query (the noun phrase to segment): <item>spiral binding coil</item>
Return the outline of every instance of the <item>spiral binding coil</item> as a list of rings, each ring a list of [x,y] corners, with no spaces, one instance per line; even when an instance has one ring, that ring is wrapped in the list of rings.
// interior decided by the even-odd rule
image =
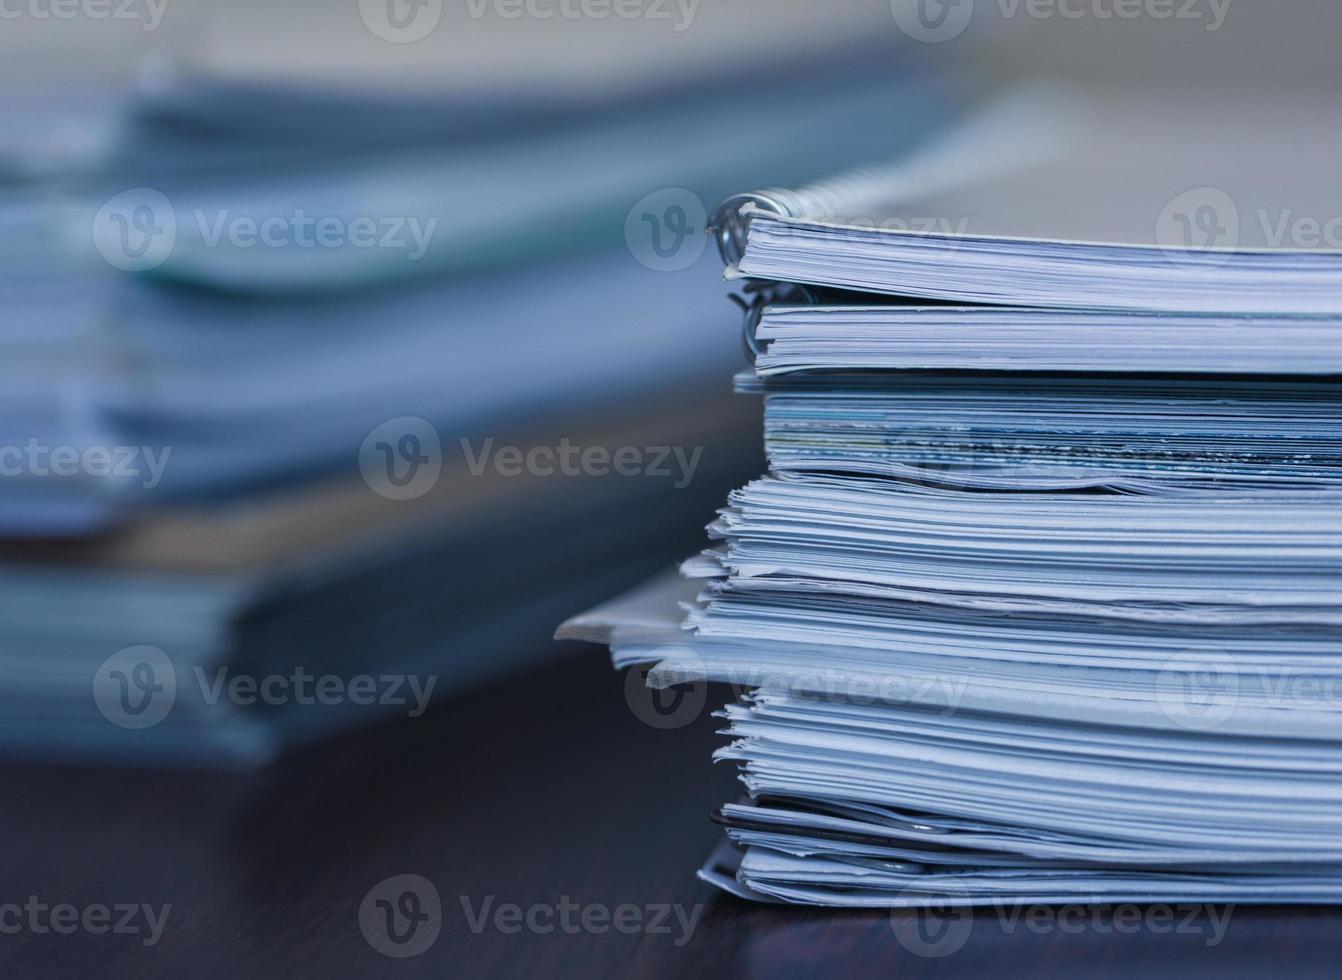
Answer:
[[[786,200],[794,193],[786,190],[770,188],[760,191],[736,194],[722,201],[715,209],[709,220],[708,230],[715,236],[721,257],[728,267],[735,267],[743,255],[749,218],[743,212],[748,205],[754,209],[771,212],[780,216],[791,216],[791,211]]]
[[[744,255],[751,212],[765,212],[784,218],[828,221],[863,217],[874,223],[876,211],[929,194],[972,183],[1025,166],[1049,156],[1077,133],[1082,118],[1076,98],[1045,83],[1029,85],[1002,97],[969,120],[903,160],[857,167],[829,178],[792,189],[773,187],[729,197],[715,208],[708,225],[716,240],[724,263],[730,268],[736,268]]]
[[[872,165],[854,169],[833,178],[792,189],[772,188],[730,196],[714,210],[709,226],[717,241],[720,253],[726,265],[733,268],[739,263],[744,253],[751,212],[763,211],[786,218],[833,219],[841,216],[852,217],[883,202],[894,202],[907,197],[916,188],[925,184],[923,160],[919,158],[908,162]]]
[[[764,311],[768,306],[781,304],[810,305],[820,301],[820,294],[811,287],[799,284],[774,282],[766,280],[749,280],[743,285],[741,294],[730,294],[729,299],[741,308],[743,315],[743,344],[746,357],[752,365],[762,351],[756,333]]]

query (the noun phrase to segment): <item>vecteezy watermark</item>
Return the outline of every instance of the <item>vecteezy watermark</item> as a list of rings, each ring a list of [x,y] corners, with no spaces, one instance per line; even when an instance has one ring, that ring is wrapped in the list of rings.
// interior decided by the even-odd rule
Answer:
[[[931,959],[940,959],[957,953],[970,939],[974,925],[974,909],[965,900],[969,890],[957,880],[948,877],[938,882],[938,892],[933,895],[905,888],[898,896],[900,907],[890,909],[890,926],[899,944],[916,955]]]
[[[525,932],[536,935],[601,935],[613,932],[626,935],[673,936],[672,945],[682,947],[691,941],[705,907],[699,903],[688,907],[680,903],[617,904],[581,903],[564,894],[554,903],[500,902],[496,895],[475,896],[457,895],[466,928],[476,936],[490,930],[507,936]],[[365,895],[358,910],[359,927],[366,941],[376,951],[392,958],[407,958],[421,954],[434,945],[444,924],[444,908],[435,884],[419,874],[398,874],[375,884]]]
[[[23,903],[11,902],[0,904],[0,935],[68,935],[80,932],[96,935],[126,935],[140,936],[143,947],[154,947],[161,938],[172,908],[170,903],[158,907],[145,903],[90,904],[79,906],[69,903],[47,903],[30,894]]]
[[[676,33],[690,28],[701,0],[465,0],[467,15],[475,21],[490,17],[510,22],[521,19],[542,20],[604,20],[608,19],[666,21]],[[443,10],[443,0],[359,0],[360,16],[367,29],[377,37],[393,43],[411,43],[425,38],[439,27]]]
[[[424,418],[405,416],[389,420],[372,429],[360,445],[358,461],[362,477],[370,489],[384,497],[395,500],[415,499],[429,492],[437,483],[442,470],[443,458],[442,444],[435,427]]]
[[[1242,708],[1280,712],[1299,711],[1324,711],[1332,713],[1342,710],[1342,675],[1314,668],[1275,666],[1262,660],[1251,661],[1245,656],[1236,657],[1220,650],[1187,650],[1164,662],[1155,682],[1157,703],[1167,718],[1184,728],[1204,732],[1222,726]]]
[[[161,482],[172,447],[130,446],[87,446],[79,447],[68,445],[49,446],[32,437],[24,446],[0,446],[0,478],[39,477],[73,478],[80,476],[129,482],[139,479],[141,488],[154,489]]]
[[[195,231],[206,248],[216,248],[224,243],[236,249],[263,248],[335,249],[349,247],[364,249],[379,248],[405,251],[409,261],[417,261],[426,253],[438,222],[438,217],[360,215],[352,217],[334,215],[314,216],[299,208],[287,213],[258,216],[232,213],[228,208],[209,211],[194,209],[191,213]]]
[[[242,674],[224,665],[209,671],[196,664],[189,675],[206,706],[225,702],[242,707],[258,705],[273,706],[351,705],[406,709],[406,716],[416,719],[427,711],[438,675],[362,674],[345,677],[334,674],[315,674],[298,665],[287,673]],[[92,688],[95,704],[110,722],[125,729],[143,729],[155,726],[168,717],[179,697],[181,680],[178,671],[163,649],[139,644],[119,651],[106,659],[95,672]]]
[[[1245,217],[1232,197],[1219,187],[1199,187],[1182,192],[1165,205],[1157,219],[1156,238],[1170,262],[1205,265],[1226,262],[1245,238],[1255,230],[1263,247],[1270,249],[1342,249],[1342,213],[1313,214],[1290,208],[1257,208],[1251,212],[1252,218]]]
[[[1168,719],[1181,727],[1195,731],[1205,731],[1219,727],[1233,715],[1240,702],[1240,673],[1231,657],[1219,650],[1187,650],[1165,661],[1156,679],[1156,699],[1161,711]]]
[[[613,449],[603,446],[581,446],[564,437],[554,446],[532,446],[525,449],[514,445],[498,445],[492,437],[475,446],[466,437],[459,440],[468,471],[475,477],[491,472],[504,477],[528,475],[540,477],[561,476],[567,477],[596,476],[642,477],[672,479],[675,489],[684,489],[691,482],[701,459],[703,447],[622,445]]]
[[[650,727],[661,730],[675,730],[689,725],[702,715],[708,700],[708,687],[705,668],[701,659],[688,646],[660,650],[661,656],[674,658],[675,667],[662,670],[658,685],[654,687],[648,680],[649,664],[635,665],[626,672],[624,687],[625,700],[635,717]]]
[[[1269,248],[1306,249],[1323,248],[1342,249],[1342,215],[1335,214],[1319,216],[1300,213],[1290,208],[1274,210],[1259,209],[1255,212],[1264,240]]]
[[[972,908],[964,901],[967,890],[953,879],[947,878],[937,883],[940,895],[918,895],[905,892],[906,906],[892,910],[890,924],[898,942],[911,953],[926,958],[943,958],[958,952],[969,942],[976,927],[1000,929],[1007,936],[1029,933],[1036,935],[1078,935],[1083,934],[1132,936],[1142,934],[1200,937],[1207,948],[1217,947],[1223,941],[1234,911],[1233,905],[1205,903],[1118,903],[1104,902],[1056,904],[1026,903],[998,898]]]
[[[177,690],[177,677],[174,665],[162,649],[146,645],[137,645],[122,649],[106,659],[94,673],[93,694],[96,706],[107,719],[119,727],[133,730],[153,727],[165,719],[175,703]]]
[[[155,31],[161,23],[169,0],[0,0],[0,20],[65,21],[84,19],[99,21],[139,21],[143,32]]]
[[[532,934],[601,935],[614,932],[626,935],[673,935],[672,946],[682,947],[690,942],[704,910],[700,903],[687,907],[680,903],[617,904],[613,906],[602,903],[578,903],[565,894],[555,903],[533,903],[525,906],[512,902],[498,903],[493,895],[484,896],[477,905],[468,895],[459,895],[459,901],[469,930],[476,936],[490,929],[503,934],[517,934],[525,931]]]
[[[438,25],[443,11],[443,0],[358,0],[359,13],[364,24],[371,33],[382,40],[394,43],[411,43],[427,37]]]
[[[523,446],[501,443],[492,436],[476,442],[464,436],[457,441],[467,472],[473,477],[492,475],[503,477],[642,477],[672,480],[675,489],[685,489],[693,479],[703,454],[703,446],[688,447],[666,445],[622,446],[581,445],[564,436],[556,444]],[[365,483],[377,494],[395,500],[415,499],[431,491],[440,478],[444,460],[443,444],[435,427],[423,418],[406,416],[390,420],[372,429],[360,446],[358,464]]]
[[[175,212],[168,198],[161,192],[151,188],[139,187],[120,192],[102,205],[93,217],[92,234],[94,246],[107,262],[118,268],[133,272],[145,271],[162,265],[172,255],[177,235],[177,221]]]
[[[568,20],[604,20],[612,18],[627,20],[666,21],[677,34],[690,28],[701,0],[465,0],[469,15],[473,19],[480,20],[490,15],[507,20],[529,19],[546,20],[557,18]]]
[[[954,39],[965,31],[973,17],[975,0],[890,0],[891,11],[897,25],[911,38],[926,43],[940,43]]]
[[[629,251],[639,263],[652,270],[662,272],[680,271],[693,265],[703,253],[707,244],[707,211],[701,198],[684,187],[672,187],[658,190],[646,195],[633,205],[627,214],[625,224],[625,239]]]
[[[237,250],[384,249],[404,252],[408,261],[419,261],[427,252],[438,223],[437,216],[416,216],[311,214],[300,208],[272,213],[240,213],[227,209],[191,209],[188,221],[180,221],[178,211],[162,192],[149,188],[136,188],[121,192],[102,205],[93,218],[92,231],[95,248],[113,266],[128,271],[145,271],[158,267],[180,250],[231,248]]]
[[[1199,23],[1206,32],[1218,31],[1228,16],[1231,0],[995,0],[996,12],[1004,21],[1024,17],[1034,20],[1063,20],[1132,21],[1142,19]],[[974,17],[976,0],[890,0],[891,11],[897,25],[913,39],[927,43],[942,43],[960,36],[969,26]]]
[[[701,715],[708,699],[707,685],[710,681],[726,685],[738,699],[750,692],[782,694],[795,701],[815,703],[838,700],[857,705],[915,705],[938,710],[944,717],[958,712],[969,679],[962,675],[925,674],[919,677],[896,671],[870,673],[861,671],[832,669],[797,673],[772,671],[754,667],[718,666],[710,673],[703,660],[688,646],[670,645],[657,649],[658,663],[632,666],[626,674],[624,688],[626,703],[637,718],[651,727],[664,730],[684,728]]]
[[[436,942],[442,926],[442,904],[436,886],[425,877],[414,874],[401,874],[387,878],[373,886],[365,895],[358,910],[358,922],[365,939],[374,950],[392,958],[409,958],[425,952]]]
[[[1168,202],[1157,217],[1156,240],[1167,260],[1176,265],[1215,265],[1228,261],[1240,240],[1240,223],[1239,212],[1232,198],[1223,190],[1212,187],[1198,187],[1183,192]]]
[[[1038,20],[1058,18],[1068,20],[1092,19],[1099,20],[1130,20],[1149,19],[1166,21],[1173,20],[1199,23],[1206,32],[1215,32],[1224,26],[1232,0],[997,0],[997,4],[1004,18],[1010,19],[1021,15]]]
[[[879,233],[900,233],[935,239],[941,248],[954,251],[959,249],[970,232],[970,219],[966,216],[934,215],[887,215],[879,218],[857,215],[828,214],[824,215],[809,215],[805,223],[776,223],[769,228],[770,240],[781,243],[794,239],[802,245],[812,245],[817,242],[864,242]]]
[[[300,666],[285,674],[272,673],[260,676],[233,673],[228,667],[219,667],[207,674],[203,667],[195,666],[193,672],[206,704],[213,705],[224,701],[244,707],[259,704],[271,706],[298,705],[305,706],[318,704],[332,706],[346,703],[361,706],[404,707],[409,718],[419,718],[428,707],[438,675],[419,676],[402,674],[356,675],[347,678],[332,674],[313,674]]]

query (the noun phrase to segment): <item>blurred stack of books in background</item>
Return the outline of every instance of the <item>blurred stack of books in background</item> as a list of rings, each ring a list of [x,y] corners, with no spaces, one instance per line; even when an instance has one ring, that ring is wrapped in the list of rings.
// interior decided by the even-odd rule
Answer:
[[[130,91],[69,90],[2,106],[12,138],[0,144],[1,301],[8,354],[0,486],[1,755],[157,764],[255,763],[331,731],[407,712],[551,654],[544,640],[553,621],[672,559],[726,489],[758,469],[753,412],[720,383],[741,357],[718,267],[703,254],[704,205],[743,185],[798,183],[865,159],[891,156],[940,128],[960,104],[957,88],[869,47],[857,22],[817,43],[794,23],[789,64],[764,70],[753,35],[686,71],[670,59],[626,66],[625,84],[530,77],[524,87],[372,86],[211,70],[211,59],[151,62]]]

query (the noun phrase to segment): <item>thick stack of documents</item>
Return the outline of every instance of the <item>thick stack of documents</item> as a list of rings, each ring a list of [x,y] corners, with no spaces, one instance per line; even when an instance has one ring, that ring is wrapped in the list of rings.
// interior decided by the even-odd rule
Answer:
[[[706,83],[607,104],[544,106],[380,94],[357,100],[343,92],[217,84],[188,74],[157,80],[125,105],[97,160],[76,173],[0,186],[0,226],[6,233],[0,299],[45,350],[26,344],[15,363],[14,431],[0,446],[134,447],[138,474],[52,476],[39,466],[0,483],[0,533],[24,535],[83,533],[170,503],[347,471],[369,429],[393,417],[421,417],[455,436],[472,437],[561,407],[585,413],[712,375],[739,346],[721,333],[732,312],[714,292],[711,260],[669,270],[642,265],[625,238],[626,217],[648,188],[669,187],[711,203],[747,175],[814,176],[877,152],[898,152],[950,114],[957,100],[948,87],[924,75],[889,71],[863,57],[858,65],[831,66],[818,80],[764,93],[749,114],[721,109]],[[172,236],[162,260],[128,275],[99,255],[136,229],[94,217],[112,199],[127,192],[152,203],[153,226]],[[346,227],[369,220],[397,247],[313,246],[311,224],[320,218]],[[819,143],[783,124],[820,125],[839,105],[852,136]],[[293,219],[280,241],[237,238],[226,229],[257,227],[269,219]],[[267,102],[305,124],[295,132],[250,111],[263,92]],[[857,126],[860,116],[885,114],[880,131]]]
[[[0,755],[153,764],[255,764],[318,736],[425,710],[428,702],[556,655],[546,641],[553,621],[662,566],[724,492],[758,470],[753,408],[710,382],[736,363],[735,313],[701,234],[672,269],[642,259],[626,228],[640,199],[659,186],[710,203],[748,179],[806,180],[873,155],[900,152],[951,114],[954,93],[923,75],[886,67],[864,54],[833,57],[805,82],[759,79],[746,111],[723,102],[715,78],[658,79],[620,96],[555,90],[539,103],[497,92],[298,86],[267,78],[222,80],[188,71],[153,73],[83,141],[0,141],[0,288],[8,378],[0,446],[0,628],[6,685],[0,693]],[[316,223],[347,229],[374,224],[380,245],[343,238],[315,246]],[[845,135],[817,142],[811,132],[828,118],[841,118]],[[429,474],[425,485],[393,493],[416,473]],[[336,689],[313,701],[316,681]]]
[[[732,200],[718,223],[731,274],[798,284],[755,283],[746,329],[757,359],[737,388],[763,394],[769,474],[735,492],[709,529],[715,546],[682,565],[683,580],[659,581],[565,625],[560,634],[610,643],[616,666],[646,666],[651,687],[726,681],[744,693],[721,713],[746,796],[719,811],[735,851],[713,857],[703,877],[747,897],[841,906],[1111,901],[1338,902],[1342,894],[1342,251],[1312,241],[1254,241],[1259,209],[1286,220],[1342,214],[1342,198],[1321,196],[1342,147],[1321,103],[1274,114],[1252,100],[1178,107],[1136,97],[1094,107],[1093,127],[1059,139],[1044,158],[1019,155],[1021,129],[993,110],[958,147],[959,173],[940,166],[947,148],[795,191],[770,190]],[[1182,224],[1211,237],[1171,242],[1164,229]],[[1242,132],[1272,137],[1236,151]],[[1015,158],[1012,172],[971,172]]]

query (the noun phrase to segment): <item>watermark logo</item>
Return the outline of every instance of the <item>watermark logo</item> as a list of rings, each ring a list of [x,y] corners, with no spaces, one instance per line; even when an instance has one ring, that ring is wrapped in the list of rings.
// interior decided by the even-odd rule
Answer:
[[[934,240],[937,249],[951,253],[957,253],[971,233],[971,221],[968,216],[934,215],[888,215],[878,218],[856,215],[843,215],[831,213],[809,215],[807,222],[795,224],[781,222],[770,227],[769,238],[779,243],[790,242],[802,248],[811,248],[821,241],[842,244],[867,242],[874,236],[886,233],[912,235]]]
[[[1036,935],[1092,933],[1098,935],[1174,934],[1201,938],[1206,948],[1216,947],[1224,940],[1235,906],[1204,903],[1106,903],[1095,901],[1080,903],[1029,903],[999,898],[978,904],[978,919],[995,924],[1006,937],[1027,932]],[[967,905],[968,890],[954,879],[944,877],[937,882],[938,895],[901,893],[912,900],[913,908],[891,910],[891,926],[900,944],[916,956],[935,959],[947,957],[961,950],[969,942],[975,923],[975,909]]]
[[[1336,712],[1342,704],[1342,677],[1330,671],[1290,666],[1280,667],[1242,657],[1239,661],[1220,651],[1185,651],[1165,663],[1156,680],[1157,701],[1166,717],[1182,727],[1197,731],[1216,729],[1231,718],[1240,707],[1289,712]]]
[[[969,26],[974,10],[974,0],[890,0],[891,11],[896,23],[910,38],[925,43],[942,43],[958,37]]]
[[[459,897],[468,929],[477,936],[490,928],[507,936],[525,931],[539,936],[560,933],[567,935],[604,935],[613,931],[625,935],[674,935],[673,946],[682,947],[690,942],[705,908],[701,903],[688,907],[680,903],[619,904],[613,907],[604,903],[578,903],[565,894],[555,904],[535,903],[525,906],[512,902],[499,903],[493,895],[485,896],[478,905],[467,894]]]
[[[439,894],[433,883],[425,877],[414,874],[400,874],[383,880],[370,889],[361,902],[358,913],[359,925],[365,939],[374,950],[391,958],[409,958],[422,954],[435,944],[442,926],[442,907]]]
[[[96,249],[114,268],[137,273],[157,268],[177,253],[220,249],[245,250],[384,249],[404,253],[408,262],[418,261],[427,254],[439,221],[436,216],[310,214],[302,208],[262,213],[240,213],[227,208],[209,210],[198,208],[181,214],[161,191],[150,188],[136,188],[116,194],[95,213],[92,223],[92,237]]]
[[[997,0],[998,6],[1004,19],[1013,19],[1022,14],[1031,19],[1038,20],[1060,19],[1071,20],[1091,19],[1101,21],[1149,19],[1163,21],[1175,20],[1199,23],[1206,32],[1215,32],[1223,26],[1227,18],[1231,0]]]
[[[1036,21],[1055,20],[1135,21],[1141,19],[1190,22],[1200,25],[1205,32],[1216,32],[1226,23],[1231,0],[996,0],[995,12],[1005,22],[1023,17]],[[926,43],[943,43],[962,35],[975,15],[975,0],[890,0],[891,11],[895,21],[902,31],[915,40]]]
[[[1217,728],[1229,719],[1238,706],[1240,698],[1240,675],[1233,660],[1221,651],[1187,650],[1165,662],[1156,679],[1157,702],[1163,714],[1176,725],[1194,731],[1205,731]]]
[[[176,672],[170,659],[161,649],[144,644],[125,648],[107,658],[94,673],[93,696],[99,711],[113,724],[126,729],[144,729],[156,725],[167,717],[175,701],[177,690]]]
[[[284,249],[383,249],[403,251],[409,261],[419,261],[427,252],[438,223],[437,216],[370,216],[310,215],[301,207],[290,212],[261,215],[237,214],[226,208],[213,211],[198,209],[192,210],[195,238],[206,250],[226,246],[242,250],[255,248]]]
[[[503,443],[491,436],[476,442],[464,436],[457,441],[466,472],[472,477],[494,476],[508,478],[640,477],[670,479],[677,490],[690,486],[700,463],[705,448],[666,445],[622,446],[582,445],[564,436],[556,443],[525,446]],[[414,499],[431,491],[440,478],[444,462],[443,444],[433,424],[420,417],[400,417],[376,426],[362,442],[359,453],[359,467],[366,484],[379,495],[396,500]]]
[[[932,895],[907,889],[900,892],[901,903],[908,902],[904,907],[892,909],[890,916],[890,926],[899,944],[911,953],[924,958],[936,959],[950,956],[962,949],[970,939],[974,924],[974,911],[965,902],[966,890],[960,883],[952,879],[937,882],[938,894]]]
[[[555,446],[541,445],[524,448],[513,445],[499,445],[491,436],[476,446],[463,437],[460,445],[469,473],[476,478],[491,472],[504,477],[552,477],[606,476],[664,478],[673,480],[674,489],[683,489],[691,483],[702,456],[703,447],[625,445],[612,448],[596,445],[582,446],[564,436]]]
[[[164,194],[151,188],[141,187],[122,191],[106,202],[94,215],[92,231],[95,248],[109,264],[125,271],[138,272],[155,269],[169,258],[176,244],[177,220],[173,206]]]
[[[34,438],[23,445],[0,446],[0,478],[49,477],[65,479],[81,476],[130,482],[139,477],[141,487],[147,490],[154,489],[162,480],[172,447],[130,446],[89,446],[79,447],[68,445],[49,446]]]
[[[701,0],[466,0],[468,15],[475,20],[480,20],[489,15],[508,21],[523,19],[548,20],[558,18],[566,20],[605,20],[613,17],[623,20],[667,21],[678,34],[690,28]]]
[[[536,935],[602,935],[614,932],[626,935],[674,935],[673,946],[682,947],[691,941],[705,907],[699,904],[687,907],[679,903],[622,904],[613,906],[602,903],[581,903],[564,894],[556,903],[534,903],[500,902],[494,894],[477,899],[465,894],[457,896],[466,927],[475,936],[491,930],[505,936],[526,932]],[[442,929],[444,914],[438,890],[430,880],[417,874],[401,874],[384,879],[367,892],[359,906],[358,919],[363,937],[374,950],[391,958],[408,958],[422,954],[435,944]]]
[[[707,245],[707,213],[703,200],[684,187],[671,187],[652,192],[639,200],[628,212],[625,223],[625,239],[629,251],[638,262],[653,271],[666,272],[680,271],[693,265],[703,253]]]
[[[1342,215],[1334,214],[1320,216],[1300,213],[1291,208],[1277,210],[1259,209],[1255,212],[1263,238],[1270,249],[1315,249],[1324,248],[1342,251]]]
[[[243,707],[256,705],[279,706],[341,705],[372,706],[405,708],[407,717],[418,718],[428,709],[438,675],[421,676],[400,674],[369,675],[361,674],[347,678],[334,674],[315,675],[299,665],[287,674],[274,673],[260,676],[233,673],[227,666],[217,667],[211,676],[199,665],[192,669],[206,705],[216,705],[222,700]]]
[[[139,21],[144,33],[155,31],[161,23],[169,0],[0,0],[0,20],[69,21],[80,19],[99,21]]]
[[[443,10],[443,0],[358,0],[360,16],[368,30],[376,37],[392,43],[412,43],[428,36],[438,26]]]
[[[360,470],[365,482],[375,493],[392,500],[415,499],[427,493],[436,485],[441,473],[443,458],[441,442],[434,426],[423,418],[406,416],[390,420],[374,428],[363,441],[358,456]]]
[[[159,647],[133,645],[111,656],[96,670],[93,685],[94,701],[105,718],[124,729],[146,729],[167,719],[188,676],[194,682],[204,704],[210,706],[224,702],[244,708],[254,706],[324,706],[349,705],[404,709],[406,716],[417,719],[429,708],[438,675],[360,674],[346,678],[335,674],[315,674],[298,665],[291,672],[260,675],[234,672],[225,665],[208,672],[198,664],[180,681],[171,661]]]
[[[131,935],[141,937],[141,945],[147,948],[158,945],[173,906],[168,903],[158,907],[145,903],[90,904],[81,907],[68,903],[49,904],[30,894],[24,903],[11,902],[0,904],[0,935],[67,935],[82,932],[93,935]]]
[[[773,672],[756,668],[716,665],[711,679],[728,687],[737,699],[751,692],[783,695],[795,701],[814,703],[842,700],[855,705],[917,705],[936,710],[945,718],[959,711],[969,679],[963,676],[934,673],[914,677],[904,672],[869,673],[852,670],[827,669],[809,673]],[[660,661],[651,668],[643,664],[631,668],[625,676],[625,699],[634,715],[650,727],[661,729],[681,728],[692,723],[706,707],[709,672],[704,662],[687,646],[665,646],[656,651]],[[656,688],[648,687],[650,674]]]
[[[674,657],[675,666],[659,669],[660,681],[658,688],[649,687],[647,679],[650,667],[646,665],[635,665],[626,672],[624,684],[625,699],[632,713],[642,722],[650,727],[661,730],[672,730],[682,728],[694,722],[704,712],[708,695],[707,674],[702,661],[688,648],[669,648],[662,652],[665,656]]]
[[[1239,212],[1232,198],[1223,190],[1211,187],[1198,187],[1175,196],[1161,211],[1156,223],[1156,241],[1170,262],[1177,265],[1195,265],[1222,264],[1229,259],[1240,240],[1240,223]]]

